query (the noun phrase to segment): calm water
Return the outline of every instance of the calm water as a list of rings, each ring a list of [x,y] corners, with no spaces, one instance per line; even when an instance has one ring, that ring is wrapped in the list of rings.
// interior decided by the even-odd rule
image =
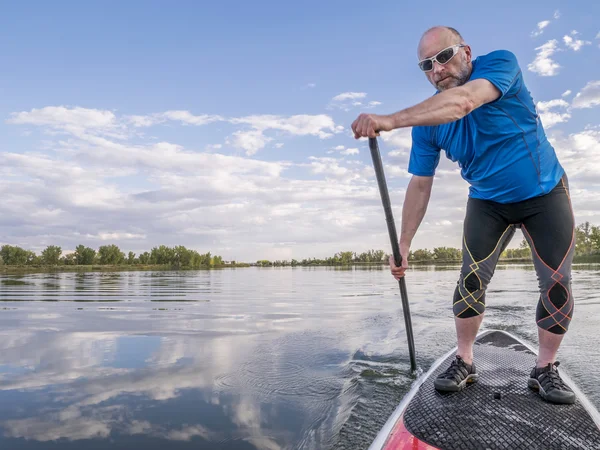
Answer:
[[[412,383],[398,285],[386,268],[279,268],[269,269],[247,268],[216,271],[38,274],[0,277],[0,448],[5,449],[165,449],[365,449]],[[412,270],[407,277],[419,367],[423,371],[455,344],[451,302],[458,267]],[[574,319],[559,356],[562,365],[599,409],[600,395],[594,387],[600,380],[598,365],[600,354],[600,266],[575,266],[573,276],[576,307]],[[534,320],[538,284],[532,266],[499,267],[490,286],[485,328],[503,328],[536,345],[537,338]]]

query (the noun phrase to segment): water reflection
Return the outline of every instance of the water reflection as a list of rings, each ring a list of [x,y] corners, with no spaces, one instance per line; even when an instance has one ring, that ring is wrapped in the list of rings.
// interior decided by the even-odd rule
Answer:
[[[49,448],[138,448],[283,449],[366,448],[412,383],[398,287],[385,266],[358,266],[354,268],[292,268],[183,272],[78,273],[0,277],[0,430],[0,448],[42,449]],[[424,370],[455,343],[450,299],[456,283],[457,268],[413,267],[407,278],[419,367]],[[600,324],[597,265],[573,270],[576,313],[561,353],[564,366],[596,406],[600,404],[594,372],[600,346],[594,331]],[[534,322],[537,292],[536,272],[525,267],[504,267],[495,274],[489,290],[485,327],[506,329],[536,345]]]

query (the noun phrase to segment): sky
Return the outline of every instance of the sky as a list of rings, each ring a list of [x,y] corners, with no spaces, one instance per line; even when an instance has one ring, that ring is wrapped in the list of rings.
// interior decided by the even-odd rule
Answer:
[[[179,245],[238,261],[321,258],[343,251],[363,252],[372,249],[392,250],[366,138],[355,140],[349,127],[361,112],[389,114],[428,99],[435,91],[417,67],[416,47],[423,31],[436,24],[457,27],[476,56],[501,48],[515,53],[549,138],[569,176],[576,223],[600,224],[600,28],[600,1],[413,2],[379,1],[375,9],[359,1],[250,2],[132,1],[4,2],[0,7],[0,242],[40,252],[48,245],[59,245],[66,254],[80,244],[95,248],[114,243],[126,252],[141,253],[159,245]],[[443,157],[437,172],[429,207],[411,248],[460,247],[468,186],[453,163]],[[410,178],[406,170],[411,142],[409,128],[381,134],[379,144],[399,234],[404,191]],[[510,246],[519,246],[519,233]]]

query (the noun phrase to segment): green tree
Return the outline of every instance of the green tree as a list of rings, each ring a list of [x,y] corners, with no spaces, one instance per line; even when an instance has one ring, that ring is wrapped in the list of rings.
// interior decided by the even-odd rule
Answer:
[[[16,246],[7,245],[3,245],[0,249],[0,255],[6,265],[30,265],[36,262],[36,256],[34,252],[28,251],[20,247]]]
[[[593,228],[588,221],[579,225],[576,229],[576,254],[581,255],[588,255],[592,253],[593,247],[592,236]]]
[[[61,247],[57,246],[48,246],[44,251],[43,249],[41,256],[43,264],[48,265],[58,265],[61,257],[62,251]]]
[[[150,263],[150,253],[146,252],[143,253],[139,255],[139,260],[140,264],[146,265]]]
[[[346,265],[352,263],[354,254],[354,252],[350,251],[343,251],[345,252],[340,252],[338,257],[341,264]]]
[[[164,245],[152,248],[150,255],[150,263],[153,264],[166,265],[170,265],[175,263],[175,249],[168,247]]]
[[[127,259],[127,264],[132,265],[134,264],[135,260],[135,253],[131,251],[129,251]]]
[[[427,249],[419,249],[417,250],[409,253],[409,260],[418,261],[428,261],[433,259],[433,253]]]
[[[98,250],[99,264],[104,265],[115,265],[122,264],[125,259],[125,254],[120,250],[118,246],[113,244],[111,245],[101,246]]]
[[[593,226],[590,234],[590,238],[592,250],[595,253],[600,253],[600,227],[598,226]]]
[[[83,245],[78,245],[75,250],[75,260],[77,265],[90,265],[94,264],[94,260],[96,255],[96,251],[92,248],[86,247]]]
[[[70,253],[61,257],[60,260],[61,264],[66,265],[75,265],[76,263],[76,256],[74,252]]]
[[[268,260],[258,260],[256,264],[259,266],[264,267],[272,266],[272,263]]]

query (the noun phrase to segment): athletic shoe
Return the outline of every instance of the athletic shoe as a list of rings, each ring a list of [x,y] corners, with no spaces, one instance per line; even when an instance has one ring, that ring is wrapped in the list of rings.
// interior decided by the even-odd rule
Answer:
[[[434,386],[436,390],[446,392],[454,392],[461,391],[468,384],[474,383],[478,380],[479,376],[476,371],[474,363],[469,365],[459,356],[456,356],[447,370],[439,375],[434,381]]]
[[[542,368],[533,367],[528,382],[529,388],[538,391],[541,397],[547,401],[552,403],[563,404],[573,404],[576,398],[575,395],[567,385],[562,380],[558,372],[559,362],[551,363]]]

